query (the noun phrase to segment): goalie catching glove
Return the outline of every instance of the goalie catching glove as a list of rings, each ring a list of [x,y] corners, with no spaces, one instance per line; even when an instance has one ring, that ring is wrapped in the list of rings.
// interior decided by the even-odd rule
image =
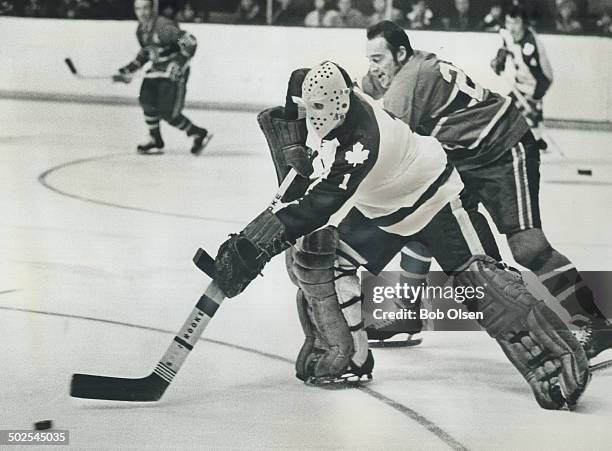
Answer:
[[[270,211],[266,210],[245,227],[239,234],[234,234],[220,246],[215,261],[216,281],[219,287],[229,299],[241,293],[263,269],[265,265],[273,257],[289,247],[291,243],[285,239],[285,228],[281,221]]]

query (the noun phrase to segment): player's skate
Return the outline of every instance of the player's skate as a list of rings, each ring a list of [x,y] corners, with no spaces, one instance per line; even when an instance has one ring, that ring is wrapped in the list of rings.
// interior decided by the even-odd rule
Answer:
[[[194,134],[193,144],[191,149],[191,153],[195,156],[200,155],[212,138],[213,134],[208,132],[206,129],[199,129],[197,133],[198,134]]]
[[[164,148],[164,144],[163,140],[157,139],[151,136],[148,142],[141,144],[137,146],[137,150],[138,154],[145,155],[160,155],[164,153],[163,148]]]
[[[373,348],[390,347],[401,347],[416,346],[422,343],[422,338],[417,335],[421,332],[423,325],[421,319],[389,319],[388,318],[375,321],[366,328],[366,332],[369,340],[369,346]],[[397,307],[397,311],[410,310],[417,312],[421,302],[405,307],[401,302],[397,300],[393,302]]]
[[[612,324],[607,319],[596,317],[592,318],[588,318],[581,315],[572,319],[572,324],[579,328],[574,334],[584,349],[589,360],[594,358],[607,349],[612,349]]]

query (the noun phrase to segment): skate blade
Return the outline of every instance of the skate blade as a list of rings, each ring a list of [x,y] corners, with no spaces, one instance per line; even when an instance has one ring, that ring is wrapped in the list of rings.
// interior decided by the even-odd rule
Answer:
[[[309,377],[304,383],[309,386],[333,390],[338,390],[352,388],[357,388],[371,382],[372,380],[372,374],[363,375],[347,374],[339,377],[328,376],[322,377]]]
[[[417,346],[421,344],[424,338],[419,337],[415,338],[410,334],[406,339],[400,340],[390,340],[392,339],[384,340],[369,340],[368,342],[370,348],[400,348]]]
[[[163,150],[159,149],[160,150],[151,151],[153,150],[137,150],[137,153],[140,155],[154,156],[159,155],[163,155],[165,152]]]
[[[590,371],[593,373],[603,371],[608,369],[612,369],[612,359],[609,359],[596,364],[590,366]]]

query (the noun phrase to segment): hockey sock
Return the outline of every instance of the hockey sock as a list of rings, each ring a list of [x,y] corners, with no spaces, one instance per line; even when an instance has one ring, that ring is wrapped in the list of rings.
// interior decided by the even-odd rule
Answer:
[[[199,135],[207,135],[207,130],[199,127],[195,125],[185,116],[182,114],[168,122],[177,128],[186,132],[188,136]]]
[[[422,293],[427,284],[427,276],[430,270],[431,264],[431,255],[426,247],[416,242],[410,242],[402,250],[400,264],[402,271],[400,275],[400,284],[402,287],[407,286],[422,287],[422,289],[414,292],[418,293],[416,299],[408,299],[403,302],[406,308],[413,310],[417,310],[421,307],[422,297]],[[416,319],[409,322],[413,324],[404,324],[415,333],[423,329],[422,320]]]
[[[163,141],[161,136],[160,127],[160,117],[153,115],[145,115],[145,121],[148,127],[151,137],[157,142]]]
[[[576,268],[566,257],[551,247],[548,247],[536,257],[530,269],[537,275],[540,281],[568,312],[573,317],[577,315],[583,315],[586,313],[590,316],[604,318],[604,316],[595,303],[592,290],[589,288]]]

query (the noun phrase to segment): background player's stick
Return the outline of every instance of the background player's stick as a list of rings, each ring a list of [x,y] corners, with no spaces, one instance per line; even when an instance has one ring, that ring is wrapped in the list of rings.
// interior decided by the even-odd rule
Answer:
[[[71,59],[72,58],[65,58],[64,62],[73,76],[80,80],[113,80],[113,75],[85,75],[79,72]],[[132,78],[138,78],[141,77],[137,74],[132,74]]]
[[[202,270],[212,277],[213,281],[208,286],[152,373],[142,378],[123,378],[81,374],[73,374],[71,383],[70,396],[79,398],[124,401],[138,401],[145,402],[158,401],[162,396],[202,334],[208,324],[225,298],[224,294],[214,282],[214,259],[203,250],[199,249],[194,258],[194,263]],[[293,181],[297,173],[292,168],[283,181],[268,208],[271,211],[279,205],[282,197]]]
[[[84,75],[79,72],[73,62],[70,58],[66,58],[64,61],[71,73],[77,78],[81,80],[107,79],[112,79],[112,75]]]
[[[541,123],[538,128],[543,138],[554,146],[560,156],[567,159],[566,155],[561,148],[557,143],[551,136],[544,127]],[[515,86],[510,86],[512,93],[516,97],[518,101],[529,114],[533,114],[533,109],[524,96]]]

